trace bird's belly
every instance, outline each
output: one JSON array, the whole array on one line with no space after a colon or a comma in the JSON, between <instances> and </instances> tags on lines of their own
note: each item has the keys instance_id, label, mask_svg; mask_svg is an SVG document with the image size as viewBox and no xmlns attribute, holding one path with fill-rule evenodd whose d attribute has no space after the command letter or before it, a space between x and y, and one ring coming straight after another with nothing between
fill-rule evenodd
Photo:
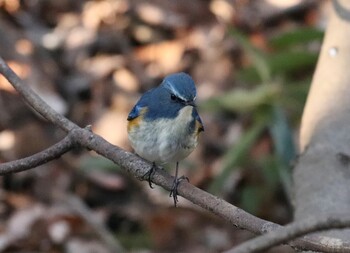
<instances>
[{"instance_id":1,"label":"bird's belly","mask_svg":"<svg viewBox=\"0 0 350 253\"><path fill-rule=\"evenodd\" d=\"M176 124L173 120L167 119L162 119L160 120L150 122L144 121L137 126L128 131L128 136L132 146L137 154L147 160L158 163L163 163L180 161L189 155L197 145L197 135L189 132L185 124Z\"/></svg>"}]
</instances>

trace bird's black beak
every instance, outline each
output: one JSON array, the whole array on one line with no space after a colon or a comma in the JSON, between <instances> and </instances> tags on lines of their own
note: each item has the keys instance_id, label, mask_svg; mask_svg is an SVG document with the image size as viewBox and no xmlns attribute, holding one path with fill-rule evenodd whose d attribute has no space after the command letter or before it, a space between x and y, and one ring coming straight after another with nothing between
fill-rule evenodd
<instances>
[{"instance_id":1,"label":"bird's black beak","mask_svg":"<svg viewBox=\"0 0 350 253\"><path fill-rule=\"evenodd\" d=\"M194 101L193 100L191 101L186 101L185 104L188 105L195 107L196 107L196 105Z\"/></svg>"}]
</instances>

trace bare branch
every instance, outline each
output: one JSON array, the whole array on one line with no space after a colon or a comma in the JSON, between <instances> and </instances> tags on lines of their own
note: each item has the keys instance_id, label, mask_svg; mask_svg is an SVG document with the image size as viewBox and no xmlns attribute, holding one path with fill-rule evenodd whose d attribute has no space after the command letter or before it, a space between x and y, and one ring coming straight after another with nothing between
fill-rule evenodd
<instances>
[{"instance_id":1,"label":"bare branch","mask_svg":"<svg viewBox=\"0 0 350 253\"><path fill-rule=\"evenodd\" d=\"M53 110L37 95L27 86L19 78L0 57L0 71L5 77L35 110L47 119L54 124L58 125L63 129L70 132L71 137L74 141L82 146L95 151L101 155L111 160L125 169L131 174L139 178L141 178L151 167L150 163L109 143L101 137L93 133L87 129L80 128L70 121ZM203 191L185 182L178 187L179 194L184 197L208 210L209 210L231 222L236 226L247 229L258 234L265 232L264 228L278 226L272 223L258 218L232 205L221 199ZM169 174L164 171L159 170L155 174L152 180L157 184L168 190L172 188L173 179Z\"/></svg>"},{"instance_id":2,"label":"bare branch","mask_svg":"<svg viewBox=\"0 0 350 253\"><path fill-rule=\"evenodd\" d=\"M247 230L256 234L264 234L273 231L280 231L284 228L277 224L264 220L252 215L237 207L215 196L196 187L185 181L178 186L178 194L195 204L207 210L228 221L235 226ZM129 173L141 179L146 172L151 169L152 164L135 155L109 143L101 137L85 129L75 130L76 134L76 140L80 145L88 148L109 159L126 170ZM341 248L326 244L318 238L310 237L294 240L290 245L299 249L305 249L317 251L322 250L322 252L350 252L350 246L345 245ZM173 177L163 170L157 170L151 180L156 184L168 190L172 188ZM339 225L339 227L343 227L347 225ZM332 220L334 218L328 218Z\"/></svg>"},{"instance_id":3,"label":"bare branch","mask_svg":"<svg viewBox=\"0 0 350 253\"><path fill-rule=\"evenodd\" d=\"M13 86L19 93L28 104L37 112L49 121L58 126L66 132L67 132L78 126L66 118L58 113L54 110L44 101L35 93L34 93L28 85L24 85L22 81L6 63L0 56L0 72Z\"/></svg>"},{"instance_id":4,"label":"bare branch","mask_svg":"<svg viewBox=\"0 0 350 253\"><path fill-rule=\"evenodd\" d=\"M63 139L57 143L50 147L40 152L28 157L5 163L0 163L0 175L4 175L23 171L31 169L55 159L59 158L61 156L65 153L71 150L75 144L72 139L70 134Z\"/></svg>"},{"instance_id":5,"label":"bare branch","mask_svg":"<svg viewBox=\"0 0 350 253\"><path fill-rule=\"evenodd\" d=\"M254 233L260 234L264 232L269 231L277 226L276 224L260 219L225 201L198 188L185 181L182 181L178 188L178 193L182 196L195 204L200 206L214 213L238 227L247 229ZM80 143L80 145L88 148L109 159L118 165L122 167L129 173L141 179L145 173L152 168L152 164L145 160L135 155L109 143L101 137L86 130L76 130L78 135L76 141ZM163 170L157 170L152 178L152 182L163 187L167 190L170 190L172 186L174 178L165 171Z\"/></svg>"},{"instance_id":6,"label":"bare branch","mask_svg":"<svg viewBox=\"0 0 350 253\"><path fill-rule=\"evenodd\" d=\"M139 157L111 144L98 135L94 134L88 129L83 129L56 112L51 108L37 95L27 86L23 84L17 76L0 57L0 71L15 88L34 109L52 123L58 126L70 134L64 139L47 150L51 150L46 155L48 161L57 157L72 148L73 144L77 144L88 149L93 150L99 154L109 159L124 169L131 174L141 179L144 174L151 169L152 165L148 162ZM238 227L252 232L258 234L263 234L277 229L281 229L281 226L254 216L237 207L190 184L184 181L178 186L178 192L181 196L226 220ZM322 249L323 252L350 252L350 248L346 248L341 251L337 251L334 247L329 246L320 241L321 240L307 239L294 240L292 246L303 249L316 250ZM172 188L173 177L163 170L157 170L152 179L155 184L159 185L168 190ZM41 155L43 151L33 156L39 156L35 159L29 160L34 157L25 158L27 162L31 161L36 166L45 162ZM71 145L66 144L65 148L60 147L64 141L72 141ZM56 157L52 155L52 151L57 149L62 151L56 151ZM28 170L30 166L24 168ZM20 171L25 169L17 169ZM12 172L18 171L14 169Z\"/></svg>"},{"instance_id":7,"label":"bare branch","mask_svg":"<svg viewBox=\"0 0 350 253\"><path fill-rule=\"evenodd\" d=\"M313 232L320 231L328 229L336 229L350 227L350 215L338 215L333 217L313 217L300 221L294 222L284 227L279 228L266 234L262 235L243 243L240 245L230 250L224 253L249 253L258 252L269 249L274 246L280 245L296 238ZM321 240L323 236L323 241L328 241L329 247L333 247L333 252L348 252L350 248L350 245L343 243L336 238L331 246L332 242L331 237L326 240L325 236L320 235L318 239ZM317 251L324 251L320 247ZM292 245L295 243L291 242L290 244ZM308 238L305 236L304 240ZM298 249L302 249L300 246Z\"/></svg>"}]
</instances>

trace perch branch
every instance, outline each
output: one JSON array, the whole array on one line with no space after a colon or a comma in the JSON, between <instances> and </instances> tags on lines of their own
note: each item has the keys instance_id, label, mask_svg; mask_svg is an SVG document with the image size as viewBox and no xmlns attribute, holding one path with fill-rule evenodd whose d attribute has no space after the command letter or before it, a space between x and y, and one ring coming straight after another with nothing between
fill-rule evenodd
<instances>
[{"instance_id":1,"label":"perch branch","mask_svg":"<svg viewBox=\"0 0 350 253\"><path fill-rule=\"evenodd\" d=\"M333 217L313 217L300 221L294 222L285 226L272 231L245 242L234 248L225 252L226 253L247 253L260 252L281 244L285 243L299 237L313 232L320 231L328 229L336 229L345 228L350 226L350 215L337 215ZM345 252L350 249L350 245L342 244L338 239L333 241L333 246L331 238L328 239L329 246L334 248L334 252ZM293 247L293 241L289 244ZM320 234L319 238L321 241L322 237ZM306 240L307 236L302 239ZM322 251L322 248L318 249ZM325 237L322 238L326 239ZM301 249L300 247L297 248Z\"/></svg>"},{"instance_id":2,"label":"perch branch","mask_svg":"<svg viewBox=\"0 0 350 253\"><path fill-rule=\"evenodd\" d=\"M53 124L58 126L69 134L74 143L91 150L109 159L137 178L141 179L144 174L151 169L152 165L148 162L139 157L111 144L98 135L87 129L80 128L75 124L56 112L51 108L37 95L27 86L23 84L19 77L12 71L0 56L0 72L14 87L23 97L31 107ZM252 232L256 234L263 234L278 229L283 229L280 225L258 218L231 204L196 187L185 181L178 186L178 192L181 196L226 220L238 227ZM350 252L350 248L340 251L330 246L326 245L319 240L309 239L298 239L293 241L293 246L298 248L319 251L320 249L324 252ZM152 179L154 183L168 190L172 188L173 177L163 170L157 170Z\"/></svg>"}]
</instances>

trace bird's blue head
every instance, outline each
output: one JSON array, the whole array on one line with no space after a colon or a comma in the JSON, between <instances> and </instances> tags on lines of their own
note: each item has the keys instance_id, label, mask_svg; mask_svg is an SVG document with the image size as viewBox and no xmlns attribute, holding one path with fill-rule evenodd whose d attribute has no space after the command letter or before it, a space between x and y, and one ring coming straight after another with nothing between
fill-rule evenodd
<instances>
[{"instance_id":1,"label":"bird's blue head","mask_svg":"<svg viewBox=\"0 0 350 253\"><path fill-rule=\"evenodd\" d=\"M134 107L128 116L128 120L133 119L139 116L143 111L143 115L146 120L153 120L163 118L173 118L177 117L181 109L187 106L195 107L196 91L195 84L192 78L188 74L182 73L177 73L166 76L161 84L161 85L145 93ZM196 110L194 108L192 113L197 114Z\"/></svg>"},{"instance_id":2,"label":"bird's blue head","mask_svg":"<svg viewBox=\"0 0 350 253\"><path fill-rule=\"evenodd\" d=\"M185 73L181 72L182 73L177 73L169 75L164 79L160 87L166 89L171 94L171 98L172 100L176 100L183 103L183 104L194 105L194 102L196 98L196 91L195 84L191 76Z\"/></svg>"}]
</instances>

